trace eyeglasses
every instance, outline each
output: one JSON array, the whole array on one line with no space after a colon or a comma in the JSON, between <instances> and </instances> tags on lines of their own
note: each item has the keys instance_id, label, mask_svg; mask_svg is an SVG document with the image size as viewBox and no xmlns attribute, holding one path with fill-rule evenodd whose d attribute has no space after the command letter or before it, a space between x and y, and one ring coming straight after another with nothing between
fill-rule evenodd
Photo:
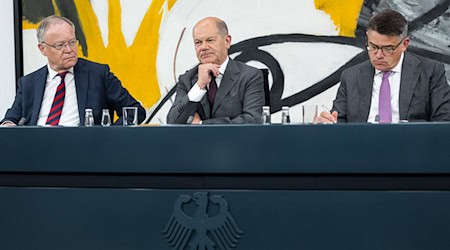
<instances>
[{"instance_id":1,"label":"eyeglasses","mask_svg":"<svg viewBox=\"0 0 450 250\"><path fill-rule=\"evenodd\" d=\"M78 44L78 40L74 39L66 42L59 42L53 45L49 44L45 42L42 42L42 44L45 44L51 47L57 49L55 50L60 50L66 47L67 46L72 47L72 48L77 46Z\"/></svg>"},{"instance_id":2,"label":"eyeglasses","mask_svg":"<svg viewBox=\"0 0 450 250\"><path fill-rule=\"evenodd\" d=\"M378 46L374 44L368 42L367 49L370 53L375 54L379 51L377 50L381 50L383 55L386 56L392 55L394 52L400 45L404 40L406 38L404 38L395 46Z\"/></svg>"}]
</instances>

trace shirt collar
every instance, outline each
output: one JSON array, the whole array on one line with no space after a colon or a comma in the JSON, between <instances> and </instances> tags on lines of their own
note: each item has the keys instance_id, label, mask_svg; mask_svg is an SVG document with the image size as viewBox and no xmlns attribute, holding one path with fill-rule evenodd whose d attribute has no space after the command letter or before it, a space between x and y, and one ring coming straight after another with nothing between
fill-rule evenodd
<instances>
[{"instance_id":1,"label":"shirt collar","mask_svg":"<svg viewBox=\"0 0 450 250\"><path fill-rule=\"evenodd\" d=\"M220 66L219 71L222 76L224 74L227 67L229 61L229 57L227 55L227 57L223 64Z\"/></svg>"},{"instance_id":2,"label":"shirt collar","mask_svg":"<svg viewBox=\"0 0 450 250\"><path fill-rule=\"evenodd\" d=\"M54 71L47 63L48 73L48 79L50 79L50 80L55 78L58 73L59 72ZM66 71L70 72L72 75L74 71L74 68L72 67Z\"/></svg>"},{"instance_id":3,"label":"shirt collar","mask_svg":"<svg viewBox=\"0 0 450 250\"><path fill-rule=\"evenodd\" d=\"M395 73L401 73L402 66L404 58L404 52L402 52L400 59L398 63L394 68L389 71L391 71ZM375 73L376 75L381 74L384 72L377 69L375 69Z\"/></svg>"}]
</instances>

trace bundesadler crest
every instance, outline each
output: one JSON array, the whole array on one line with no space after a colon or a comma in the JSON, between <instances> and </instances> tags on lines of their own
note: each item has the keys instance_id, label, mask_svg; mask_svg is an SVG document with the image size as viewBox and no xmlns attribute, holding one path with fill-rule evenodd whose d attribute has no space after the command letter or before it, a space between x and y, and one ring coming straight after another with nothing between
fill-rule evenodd
<instances>
[{"instance_id":1,"label":"bundesadler crest","mask_svg":"<svg viewBox=\"0 0 450 250\"><path fill-rule=\"evenodd\" d=\"M180 250L185 249L188 245L189 249L198 249L213 250L218 249L225 250L229 250L237 247L238 241L243 233L239 228L230 213L227 201L220 195L212 195L208 198L208 192L195 192L193 197L186 195L181 195L175 202L172 214L165 228L162 233L169 243L175 249ZM209 211L215 209L216 212Z\"/></svg>"}]
</instances>

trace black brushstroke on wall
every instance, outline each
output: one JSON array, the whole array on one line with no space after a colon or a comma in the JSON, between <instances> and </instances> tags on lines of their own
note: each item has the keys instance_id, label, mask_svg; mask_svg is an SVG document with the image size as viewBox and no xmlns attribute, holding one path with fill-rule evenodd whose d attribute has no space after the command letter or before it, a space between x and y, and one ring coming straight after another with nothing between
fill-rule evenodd
<instances>
[{"instance_id":1,"label":"black brushstroke on wall","mask_svg":"<svg viewBox=\"0 0 450 250\"><path fill-rule=\"evenodd\" d=\"M280 111L282 106L294 106L310 99L339 83L341 73L347 68L369 59L366 49L366 32L369 20L373 14L390 5L394 6L403 1L389 0L388 2L384 0L365 0L358 19L354 38L330 36L315 36L303 34L278 34L248 39L232 45L229 52L231 54L238 53L235 59L245 62L252 61L257 61L263 64L269 69L272 74L272 87L270 91L271 107L271 113ZM287 43L287 42L294 43L298 42L317 43L324 43L345 44L361 48L363 51L358 54L343 66L322 80L307 88L297 93L283 99L282 98L285 82L282 66L273 56L266 52L264 52L259 48L269 45ZM443 0L431 9L409 21L409 32L410 34L424 27L440 17L450 19L450 0ZM450 55L445 53L438 53L432 50L431 46L427 49L416 47L410 44L408 50L416 54L439 61L445 64L450 64ZM169 99L175 92L176 87L175 85L154 110L147 120L148 123Z\"/></svg>"},{"instance_id":2,"label":"black brushstroke on wall","mask_svg":"<svg viewBox=\"0 0 450 250\"><path fill-rule=\"evenodd\" d=\"M349 67L368 59L366 48L366 32L369 20L373 13L385 8L398 8L398 11L403 12L400 6L420 4L420 1L392 0L365 0L358 19L354 38L335 36L315 36L303 34L277 34L261 37L255 37L232 45L229 54L237 54L236 59L244 62L257 61L263 64L270 70L272 78L272 85L270 97L271 101L271 112L278 112L282 106L293 106L308 100L339 83L339 79L343 70ZM296 43L304 42L311 43L329 43L350 45L364 50L343 66L310 87L283 99L282 97L285 86L283 67L275 57L269 53L261 50L261 46L286 43ZM441 53L435 48L450 47L450 44L440 44L434 47L417 36L418 32L429 25L434 28L439 24L439 20L444 20L445 25L450 18L450 0L442 0L429 10L425 10L416 17L409 21L409 29L411 40L422 46L409 45L408 50L419 55L433 59L441 62L450 65L450 53ZM23 18L33 23L37 23L44 17L56 13L51 0L18 0L21 4ZM83 54L88 56L88 49L84 32L73 0L55 0L59 12L73 21L76 27L76 35L82 47ZM175 85L154 110L147 121L151 119L170 98L175 92Z\"/></svg>"},{"instance_id":3,"label":"black brushstroke on wall","mask_svg":"<svg viewBox=\"0 0 450 250\"><path fill-rule=\"evenodd\" d=\"M36 24L40 22L45 16L55 15L55 11L51 0L22 0L22 13L23 19L27 20L32 23ZM88 49L85 35L83 31L81 22L78 15L75 4L73 0L57 0L55 1L61 15L70 19L74 23L76 30L76 36L79 41L80 46L81 44L83 54L87 57L88 55Z\"/></svg>"}]
</instances>

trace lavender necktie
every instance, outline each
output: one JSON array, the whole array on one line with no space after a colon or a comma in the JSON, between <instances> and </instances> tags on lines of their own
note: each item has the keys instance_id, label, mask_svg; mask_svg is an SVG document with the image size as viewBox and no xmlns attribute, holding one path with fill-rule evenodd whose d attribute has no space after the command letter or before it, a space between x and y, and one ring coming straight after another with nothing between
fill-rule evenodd
<instances>
[{"instance_id":1,"label":"lavender necktie","mask_svg":"<svg viewBox=\"0 0 450 250\"><path fill-rule=\"evenodd\" d=\"M390 74L391 75L392 71L384 71L383 74L382 81L380 89L379 98L379 113L380 123L391 123L392 121L391 97L391 95L389 79Z\"/></svg>"}]
</instances>

